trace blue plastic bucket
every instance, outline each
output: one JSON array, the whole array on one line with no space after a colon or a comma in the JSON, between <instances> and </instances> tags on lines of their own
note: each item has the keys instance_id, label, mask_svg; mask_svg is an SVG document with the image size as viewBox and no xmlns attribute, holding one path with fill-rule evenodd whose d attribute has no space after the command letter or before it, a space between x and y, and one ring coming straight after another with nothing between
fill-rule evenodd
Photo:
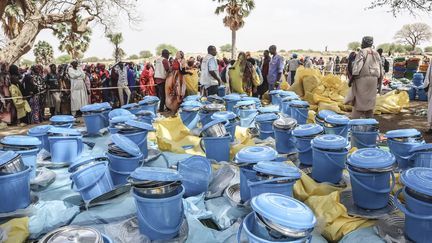
<instances>
[{"instance_id":1,"label":"blue plastic bucket","mask_svg":"<svg viewBox=\"0 0 432 243\"><path fill-rule=\"evenodd\" d=\"M313 155L312 151L311 142L313 138L311 137L296 137L296 147L298 151L299 157L301 164L309 166L312 166L313 162Z\"/></svg>"},{"instance_id":2,"label":"blue plastic bucket","mask_svg":"<svg viewBox=\"0 0 432 243\"><path fill-rule=\"evenodd\" d=\"M246 110L239 109L238 112L240 119L240 126L245 128L254 127L255 125L255 117L256 117L258 113L257 109L244 109Z\"/></svg>"},{"instance_id":3,"label":"blue plastic bucket","mask_svg":"<svg viewBox=\"0 0 432 243\"><path fill-rule=\"evenodd\" d=\"M236 128L239 124L238 122L231 122L226 125L225 126L226 129L229 134L230 134L231 138L231 142L233 142L235 140L235 136Z\"/></svg>"},{"instance_id":4,"label":"blue plastic bucket","mask_svg":"<svg viewBox=\"0 0 432 243\"><path fill-rule=\"evenodd\" d=\"M31 169L30 178L33 179L36 177L36 170L37 164L36 166L37 159L37 155L39 151L39 147L38 149L28 150L14 151L18 154L20 154L25 165L30 167Z\"/></svg>"},{"instance_id":5,"label":"blue plastic bucket","mask_svg":"<svg viewBox=\"0 0 432 243\"><path fill-rule=\"evenodd\" d=\"M220 97L224 97L226 93L225 90L225 86L219 86L218 89L218 96Z\"/></svg>"},{"instance_id":6,"label":"blue plastic bucket","mask_svg":"<svg viewBox=\"0 0 432 243\"><path fill-rule=\"evenodd\" d=\"M247 181L250 192L250 194L251 198L259 195L263 193L275 193L284 195L292 197L293 195L293 187L296 181L292 180L288 182L281 183L277 183L277 181L289 179L284 177L280 178L281 177L273 179L263 181L254 179L250 180Z\"/></svg>"},{"instance_id":7,"label":"blue plastic bucket","mask_svg":"<svg viewBox=\"0 0 432 243\"><path fill-rule=\"evenodd\" d=\"M215 112L201 112L201 111L197 114L199 114L201 125L204 126L213 120L211 117Z\"/></svg>"},{"instance_id":8,"label":"blue plastic bucket","mask_svg":"<svg viewBox=\"0 0 432 243\"><path fill-rule=\"evenodd\" d=\"M410 101L414 101L416 98L417 92L417 88L415 87L411 87L408 91L408 93Z\"/></svg>"},{"instance_id":9,"label":"blue plastic bucket","mask_svg":"<svg viewBox=\"0 0 432 243\"><path fill-rule=\"evenodd\" d=\"M424 151L420 152L416 152L415 155L414 153L410 159L411 162L409 163L412 163L412 167L419 167L432 168L432 151Z\"/></svg>"},{"instance_id":10,"label":"blue plastic bucket","mask_svg":"<svg viewBox=\"0 0 432 243\"><path fill-rule=\"evenodd\" d=\"M208 188L211 178L212 174L211 163L207 158L200 156L193 156L189 158L178 163L178 170L182 178L182 184L185 189L185 197L195 196L204 192L207 192Z\"/></svg>"},{"instance_id":11,"label":"blue plastic bucket","mask_svg":"<svg viewBox=\"0 0 432 243\"><path fill-rule=\"evenodd\" d=\"M251 195L250 190L248 183L248 181L257 179L256 178L256 173L253 169L252 165L246 165L248 166L244 166L240 167L240 196L242 201L245 202L246 202L251 199Z\"/></svg>"},{"instance_id":12,"label":"blue plastic bucket","mask_svg":"<svg viewBox=\"0 0 432 243\"><path fill-rule=\"evenodd\" d=\"M411 143L395 141L388 138L387 143L389 148L392 154L394 154L396 158L397 164L398 162L398 167L403 170L408 168L409 166L410 168L409 160L411 156L410 150L414 147L419 145L419 143Z\"/></svg>"},{"instance_id":13,"label":"blue plastic bucket","mask_svg":"<svg viewBox=\"0 0 432 243\"><path fill-rule=\"evenodd\" d=\"M261 139L265 139L269 137L274 137L273 122L277 119L279 118L278 115L271 113L269 114L262 114L257 116L255 120L257 128L258 128L260 132L259 137Z\"/></svg>"},{"instance_id":14,"label":"blue plastic bucket","mask_svg":"<svg viewBox=\"0 0 432 243\"><path fill-rule=\"evenodd\" d=\"M111 168L110 169L110 173L114 186L119 186L127 184L127 178L130 176L131 172L124 172L116 171Z\"/></svg>"},{"instance_id":15,"label":"blue plastic bucket","mask_svg":"<svg viewBox=\"0 0 432 243\"><path fill-rule=\"evenodd\" d=\"M281 154L288 154L297 152L296 145L296 140L294 136L292 134L292 130L288 129L286 130L280 129L276 127L273 127L274 129L276 147L276 151Z\"/></svg>"},{"instance_id":16,"label":"blue plastic bucket","mask_svg":"<svg viewBox=\"0 0 432 243\"><path fill-rule=\"evenodd\" d=\"M71 163L77 159L81 155L83 148L82 136L74 136L66 137L68 136L63 137L59 136L50 136L48 138L50 146L51 158L51 162L56 163Z\"/></svg>"},{"instance_id":17,"label":"blue plastic bucket","mask_svg":"<svg viewBox=\"0 0 432 243\"><path fill-rule=\"evenodd\" d=\"M91 114L87 114L83 115L84 120L86 127L86 128L88 135L98 135L100 130L106 127L106 120L105 116L101 113L89 113Z\"/></svg>"},{"instance_id":18,"label":"blue plastic bucket","mask_svg":"<svg viewBox=\"0 0 432 243\"><path fill-rule=\"evenodd\" d=\"M0 207L0 213L6 213L15 211L19 209L23 209L28 207L31 203L30 192L30 176L31 168L27 167L26 169L17 173L5 175L0 175L0 196L1 200Z\"/></svg>"},{"instance_id":19,"label":"blue plastic bucket","mask_svg":"<svg viewBox=\"0 0 432 243\"><path fill-rule=\"evenodd\" d=\"M422 88L420 88L417 90L418 96L418 100L421 101L428 101L428 96L426 90Z\"/></svg>"},{"instance_id":20,"label":"blue plastic bucket","mask_svg":"<svg viewBox=\"0 0 432 243\"><path fill-rule=\"evenodd\" d=\"M189 129L193 129L197 127L200 120L200 116L198 113L198 111L180 111L180 117L184 125Z\"/></svg>"},{"instance_id":21,"label":"blue plastic bucket","mask_svg":"<svg viewBox=\"0 0 432 243\"><path fill-rule=\"evenodd\" d=\"M98 163L91 165L72 174L71 178L75 185L76 189L80 194L82 198L85 202L89 201L101 195L114 189L114 185L112 181L107 162L98 162Z\"/></svg>"},{"instance_id":22,"label":"blue plastic bucket","mask_svg":"<svg viewBox=\"0 0 432 243\"><path fill-rule=\"evenodd\" d=\"M301 124L305 124L307 123L308 115L308 108L303 108L291 107L291 117L297 120L297 123L301 125Z\"/></svg>"},{"instance_id":23,"label":"blue plastic bucket","mask_svg":"<svg viewBox=\"0 0 432 243\"><path fill-rule=\"evenodd\" d=\"M184 212L182 198L185 191L183 185L181 192L171 197L161 198L146 198L139 195L134 191L133 194L137 208L137 214L140 233L146 236L151 240L166 240L171 239L178 235L182 223Z\"/></svg>"},{"instance_id":24,"label":"blue plastic bucket","mask_svg":"<svg viewBox=\"0 0 432 243\"><path fill-rule=\"evenodd\" d=\"M348 125L343 125L345 126L329 127L324 127L325 134L332 134L341 136L347 138L348 136Z\"/></svg>"},{"instance_id":25,"label":"blue plastic bucket","mask_svg":"<svg viewBox=\"0 0 432 243\"><path fill-rule=\"evenodd\" d=\"M228 135L224 137L204 137L200 142L201 149L206 153L206 158L215 160L219 162L220 161L230 161L230 147L231 137L232 136Z\"/></svg>"},{"instance_id":26,"label":"blue plastic bucket","mask_svg":"<svg viewBox=\"0 0 432 243\"><path fill-rule=\"evenodd\" d=\"M383 208L387 206L389 199L389 195L393 188L394 188L395 178L393 173L389 171L385 172L373 172L365 173L356 171L348 165L347 170L349 171L353 197L354 203L361 208L373 210ZM392 184L390 187L390 174L392 177Z\"/></svg>"},{"instance_id":27,"label":"blue plastic bucket","mask_svg":"<svg viewBox=\"0 0 432 243\"><path fill-rule=\"evenodd\" d=\"M376 147L377 140L378 136L378 132L365 132L351 131L351 140L350 140L352 147L355 147L359 149L364 148L372 148Z\"/></svg>"},{"instance_id":28,"label":"blue plastic bucket","mask_svg":"<svg viewBox=\"0 0 432 243\"><path fill-rule=\"evenodd\" d=\"M148 131L146 130L141 131L143 132L131 133L126 133L121 135L123 135L131 140L136 144L137 144L140 149L144 159L146 159L148 155L147 137Z\"/></svg>"},{"instance_id":29,"label":"blue plastic bucket","mask_svg":"<svg viewBox=\"0 0 432 243\"><path fill-rule=\"evenodd\" d=\"M109 125L109 112L112 110L110 109L102 111L102 114L104 118L104 127L108 127Z\"/></svg>"},{"instance_id":30,"label":"blue plastic bucket","mask_svg":"<svg viewBox=\"0 0 432 243\"><path fill-rule=\"evenodd\" d=\"M157 108L159 103L157 101L155 104L141 105L139 106L141 111L143 110L148 111L150 111L154 113L155 114L157 114Z\"/></svg>"},{"instance_id":31,"label":"blue plastic bucket","mask_svg":"<svg viewBox=\"0 0 432 243\"><path fill-rule=\"evenodd\" d=\"M131 172L133 171L140 166L143 160L143 156L142 155L138 157L121 157L110 153L106 153L107 156L110 161L110 168L115 171L122 172Z\"/></svg>"},{"instance_id":32,"label":"blue plastic bucket","mask_svg":"<svg viewBox=\"0 0 432 243\"><path fill-rule=\"evenodd\" d=\"M28 134L28 136L30 136L38 138L41 142L41 148L42 148L49 152L50 151L50 147L48 139L48 133L49 129L53 126L47 125L43 125L35 127L29 129Z\"/></svg>"},{"instance_id":33,"label":"blue plastic bucket","mask_svg":"<svg viewBox=\"0 0 432 243\"><path fill-rule=\"evenodd\" d=\"M418 72L413 75L412 83L416 86L422 86L423 84L424 79L424 75L422 73L418 73Z\"/></svg>"},{"instance_id":34,"label":"blue plastic bucket","mask_svg":"<svg viewBox=\"0 0 432 243\"><path fill-rule=\"evenodd\" d=\"M345 164L347 155L349 151L345 149L339 152L334 152L322 150L313 146L312 145L313 156L312 178L319 182L327 182L331 183L336 184L340 182L342 178L342 173L345 168Z\"/></svg>"}]
</instances>

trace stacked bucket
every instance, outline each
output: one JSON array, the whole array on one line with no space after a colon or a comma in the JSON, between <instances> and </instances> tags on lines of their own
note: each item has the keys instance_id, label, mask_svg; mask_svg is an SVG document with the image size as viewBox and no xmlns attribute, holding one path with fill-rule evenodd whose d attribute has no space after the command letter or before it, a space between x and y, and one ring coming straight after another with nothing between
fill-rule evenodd
<instances>
[{"instance_id":1,"label":"stacked bucket","mask_svg":"<svg viewBox=\"0 0 432 243\"><path fill-rule=\"evenodd\" d=\"M234 108L235 111L238 115L240 119L240 126L245 128L254 127L255 125L255 117L257 116L258 112L256 104L258 104L253 100L246 100L242 101L238 101Z\"/></svg>"},{"instance_id":2,"label":"stacked bucket","mask_svg":"<svg viewBox=\"0 0 432 243\"><path fill-rule=\"evenodd\" d=\"M415 73L412 80L412 86L408 92L410 100L413 101L413 100L426 101L428 100L427 92L426 91L423 87L424 81L424 75L421 73Z\"/></svg>"},{"instance_id":3,"label":"stacked bucket","mask_svg":"<svg viewBox=\"0 0 432 243\"><path fill-rule=\"evenodd\" d=\"M227 120L222 120L216 119L208 123L202 128L201 133L202 138L200 142L201 149L205 152L207 158L212 160L219 161L229 161L230 157L230 145L232 138L229 132L227 132L226 126L229 126L230 122Z\"/></svg>"},{"instance_id":4,"label":"stacked bucket","mask_svg":"<svg viewBox=\"0 0 432 243\"><path fill-rule=\"evenodd\" d=\"M51 158L51 162L56 163L63 163L70 164L77 160L81 155L83 151L83 146L84 146L81 133L78 130L70 128L64 128L52 127L48 132L48 139L50 147Z\"/></svg>"},{"instance_id":5,"label":"stacked bucket","mask_svg":"<svg viewBox=\"0 0 432 243\"><path fill-rule=\"evenodd\" d=\"M141 100L138 104L140 108L140 110L144 110L154 112L152 113L157 114L157 111L160 100L158 97L154 96L145 96L143 100Z\"/></svg>"},{"instance_id":6,"label":"stacked bucket","mask_svg":"<svg viewBox=\"0 0 432 243\"><path fill-rule=\"evenodd\" d=\"M398 166L399 169L404 170L410 167L411 150L416 147L425 143L419 131L415 129L401 129L399 130L388 131L385 135L387 138L387 143L389 148L391 152L395 155Z\"/></svg>"},{"instance_id":7,"label":"stacked bucket","mask_svg":"<svg viewBox=\"0 0 432 243\"><path fill-rule=\"evenodd\" d=\"M273 124L275 120L279 119L279 115L278 115L274 113L267 113L265 114L261 114L256 116L255 121L257 129L258 127L259 133L259 138L261 139L265 139L269 137L275 138L273 127Z\"/></svg>"},{"instance_id":8,"label":"stacked bucket","mask_svg":"<svg viewBox=\"0 0 432 243\"><path fill-rule=\"evenodd\" d=\"M297 152L296 145L295 137L293 136L292 132L295 128L297 125L297 121L294 119L287 117L283 116L273 122L273 128L275 136L275 142L276 142L275 146L278 153L283 154L291 154Z\"/></svg>"},{"instance_id":9,"label":"stacked bucket","mask_svg":"<svg viewBox=\"0 0 432 243\"><path fill-rule=\"evenodd\" d=\"M199 111L203 105L199 102L195 100L191 100L187 101L184 101L180 106L180 117L184 125L189 129L193 129L198 127L198 124L200 120Z\"/></svg>"},{"instance_id":10,"label":"stacked bucket","mask_svg":"<svg viewBox=\"0 0 432 243\"><path fill-rule=\"evenodd\" d=\"M141 122L134 120L129 120L124 123L126 125L125 126L118 130L118 134L124 135L124 136L128 138L132 141L139 147L144 159L146 159L148 155L148 151L147 136L149 131L154 131L154 130L153 126L143 122Z\"/></svg>"},{"instance_id":11,"label":"stacked bucket","mask_svg":"<svg viewBox=\"0 0 432 243\"><path fill-rule=\"evenodd\" d=\"M295 128L292 133L295 138L296 142L296 147L298 151L299 156L299 160L302 165L308 166L312 166L313 162L313 156L311 142L316 136L322 135L323 131L323 127L319 125L315 124L304 124L306 125L301 125Z\"/></svg>"},{"instance_id":12,"label":"stacked bucket","mask_svg":"<svg viewBox=\"0 0 432 243\"><path fill-rule=\"evenodd\" d=\"M235 135L237 126L239 126L239 121L238 117L235 113L228 111L220 111L222 112L217 112L213 114L211 118L214 120L227 121L229 122L225 122L225 126L226 130L229 134L231 137L231 141L232 143L235 139Z\"/></svg>"},{"instance_id":13,"label":"stacked bucket","mask_svg":"<svg viewBox=\"0 0 432 243\"><path fill-rule=\"evenodd\" d=\"M80 109L83 114L84 121L86 126L87 134L90 136L98 135L101 129L107 127L107 123L108 123L107 119L106 112L108 108L105 104L101 103L103 104L95 104L87 105L83 107Z\"/></svg>"}]
</instances>

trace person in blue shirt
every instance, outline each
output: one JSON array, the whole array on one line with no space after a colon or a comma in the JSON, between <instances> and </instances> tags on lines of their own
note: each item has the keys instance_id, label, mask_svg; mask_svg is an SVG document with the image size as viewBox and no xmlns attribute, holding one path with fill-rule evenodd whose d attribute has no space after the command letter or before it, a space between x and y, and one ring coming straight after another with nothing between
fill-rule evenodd
<instances>
[{"instance_id":1,"label":"person in blue shirt","mask_svg":"<svg viewBox=\"0 0 432 243\"><path fill-rule=\"evenodd\" d=\"M131 96L131 100L133 101L136 95L135 89L136 83L136 73L134 67L134 62L133 64L132 62L128 64L128 68L127 75L128 85L130 90L132 94Z\"/></svg>"}]
</instances>

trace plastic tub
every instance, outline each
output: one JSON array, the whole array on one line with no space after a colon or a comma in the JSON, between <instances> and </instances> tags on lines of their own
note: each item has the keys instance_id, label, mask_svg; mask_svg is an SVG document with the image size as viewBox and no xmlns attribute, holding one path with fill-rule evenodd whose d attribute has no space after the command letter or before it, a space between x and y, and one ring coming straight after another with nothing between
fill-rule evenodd
<instances>
[{"instance_id":1,"label":"plastic tub","mask_svg":"<svg viewBox=\"0 0 432 243\"><path fill-rule=\"evenodd\" d=\"M218 162L223 161L230 161L230 147L231 137L232 136L228 135L224 137L205 137L201 139L200 143L201 149L205 152L208 159L212 159L218 161Z\"/></svg>"},{"instance_id":2,"label":"plastic tub","mask_svg":"<svg viewBox=\"0 0 432 243\"><path fill-rule=\"evenodd\" d=\"M30 176L31 168L27 166L27 169L23 171L17 173L6 175L0 175L0 197L2 201L0 204L0 213L7 213L26 208L30 205L31 201L30 194Z\"/></svg>"}]
</instances>

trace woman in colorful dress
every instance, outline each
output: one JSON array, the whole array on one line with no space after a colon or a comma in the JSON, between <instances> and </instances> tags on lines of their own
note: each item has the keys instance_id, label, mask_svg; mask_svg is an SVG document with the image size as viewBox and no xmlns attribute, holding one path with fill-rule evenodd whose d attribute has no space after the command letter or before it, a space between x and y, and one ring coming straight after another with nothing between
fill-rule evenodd
<instances>
[{"instance_id":1,"label":"woman in colorful dress","mask_svg":"<svg viewBox=\"0 0 432 243\"><path fill-rule=\"evenodd\" d=\"M146 62L140 77L140 86L141 94L144 96L156 96L155 84L154 79L154 71L153 67L150 62Z\"/></svg>"},{"instance_id":2,"label":"woman in colorful dress","mask_svg":"<svg viewBox=\"0 0 432 243\"><path fill-rule=\"evenodd\" d=\"M179 51L176 53L176 57L173 61L172 66L172 73L167 77L165 89L166 97L166 107L174 113L176 113L185 95L186 91L186 87L183 76L187 72L185 71L186 63L183 51Z\"/></svg>"},{"instance_id":3,"label":"woman in colorful dress","mask_svg":"<svg viewBox=\"0 0 432 243\"><path fill-rule=\"evenodd\" d=\"M92 104L96 103L100 103L103 102L103 98L102 91L103 90L97 89L102 87L102 83L94 65L91 65L90 68L90 74L91 94L91 102Z\"/></svg>"}]
</instances>

